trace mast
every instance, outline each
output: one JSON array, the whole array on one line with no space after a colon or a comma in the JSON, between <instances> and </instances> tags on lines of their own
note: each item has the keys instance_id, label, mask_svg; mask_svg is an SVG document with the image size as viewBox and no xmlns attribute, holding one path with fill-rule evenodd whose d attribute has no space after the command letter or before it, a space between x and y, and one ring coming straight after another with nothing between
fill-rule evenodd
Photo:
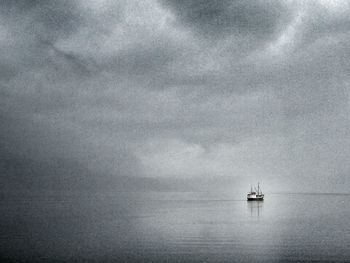
<instances>
[{"instance_id":1,"label":"mast","mask_svg":"<svg viewBox=\"0 0 350 263\"><path fill-rule=\"evenodd\" d=\"M260 190L259 183L258 181L258 196L260 194Z\"/></svg>"}]
</instances>

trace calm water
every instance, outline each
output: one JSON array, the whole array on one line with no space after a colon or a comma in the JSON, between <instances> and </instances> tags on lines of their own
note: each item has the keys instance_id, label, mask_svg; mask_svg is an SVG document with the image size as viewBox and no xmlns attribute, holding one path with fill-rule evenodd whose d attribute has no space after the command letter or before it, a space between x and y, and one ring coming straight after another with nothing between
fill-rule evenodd
<instances>
[{"instance_id":1,"label":"calm water","mask_svg":"<svg viewBox=\"0 0 350 263\"><path fill-rule=\"evenodd\" d=\"M247 202L240 196L233 196L229 194L197 193L124 193L114 194L72 195L42 194L25 198L12 196L1 201L1 260L37 261L76 261L99 262L103 261L148 262L302 262L319 261L350 262L350 195L339 195L267 194L265 202Z\"/></svg>"}]
</instances>

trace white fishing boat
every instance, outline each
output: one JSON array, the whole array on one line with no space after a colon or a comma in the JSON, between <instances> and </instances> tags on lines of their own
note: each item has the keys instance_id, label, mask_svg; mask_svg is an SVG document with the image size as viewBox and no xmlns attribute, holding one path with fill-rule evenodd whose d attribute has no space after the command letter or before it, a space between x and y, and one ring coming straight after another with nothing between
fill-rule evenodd
<instances>
[{"instance_id":1,"label":"white fishing boat","mask_svg":"<svg viewBox=\"0 0 350 263\"><path fill-rule=\"evenodd\" d=\"M258 186L257 190L254 186L255 191L254 189L254 192L252 186L251 189L249 193L247 195L247 201L263 201L264 199L264 195L261 190L258 182Z\"/></svg>"}]
</instances>

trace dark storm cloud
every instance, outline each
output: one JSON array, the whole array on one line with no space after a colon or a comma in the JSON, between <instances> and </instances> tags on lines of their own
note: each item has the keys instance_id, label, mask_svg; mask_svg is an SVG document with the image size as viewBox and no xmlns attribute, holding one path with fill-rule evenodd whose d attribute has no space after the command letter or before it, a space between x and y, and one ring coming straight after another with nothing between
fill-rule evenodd
<instances>
[{"instance_id":1,"label":"dark storm cloud","mask_svg":"<svg viewBox=\"0 0 350 263\"><path fill-rule=\"evenodd\" d=\"M78 172L85 169L87 174L98 171L111 181L123 177L140 176L160 177L173 171L195 177L207 172L193 167L205 167L214 174L230 174L236 169L241 175L281 173L283 177L296 167L302 172L297 153L309 146L312 152L304 158L314 165L317 160L317 150L310 147L308 138L332 119L331 129L344 130L348 122L345 117L347 113L349 78L348 10L337 3L292 1L144 1L26 1L2 1L0 14L0 72L1 82L2 140L12 142L16 151L4 159L12 168L22 155L24 166L40 166L46 155L62 160L62 155L75 162L67 161L65 173L76 164ZM316 141L338 146L342 143L327 137L327 133L321 133ZM294 142L299 145L291 155L287 150ZM2 156L11 149L11 144L7 144ZM315 168L314 174L329 176ZM46 142L36 147L42 136ZM266 151L266 160L260 153ZM348 169L342 165L342 174ZM73 177L80 178L77 171Z\"/></svg>"},{"instance_id":2,"label":"dark storm cloud","mask_svg":"<svg viewBox=\"0 0 350 263\"><path fill-rule=\"evenodd\" d=\"M11 79L15 74L15 70L8 65L6 64L0 64L0 79L2 80L6 80L4 81Z\"/></svg>"},{"instance_id":3,"label":"dark storm cloud","mask_svg":"<svg viewBox=\"0 0 350 263\"><path fill-rule=\"evenodd\" d=\"M176 58L177 53L176 48L172 47L171 44L161 40L161 43L150 43L132 46L120 51L114 56L106 60L108 64L102 65L107 71L111 71L118 75L128 75L136 77L140 75L147 78L151 77L152 79L152 74L159 75L169 63Z\"/></svg>"},{"instance_id":4,"label":"dark storm cloud","mask_svg":"<svg viewBox=\"0 0 350 263\"><path fill-rule=\"evenodd\" d=\"M88 75L93 72L92 71L92 70L96 70L96 63L90 58L89 60L80 58L77 55L62 51L56 47L52 43L46 41L42 42L44 48L46 47L50 53L50 51L53 51L53 57L51 63L55 64L55 60L59 60L61 58L70 68L75 74L80 75ZM89 68L90 65L91 71Z\"/></svg>"},{"instance_id":5,"label":"dark storm cloud","mask_svg":"<svg viewBox=\"0 0 350 263\"><path fill-rule=\"evenodd\" d=\"M98 70L95 62L91 57L62 50L56 46L56 42L67 38L78 31L79 27L87 23L87 18L91 18L77 2L67 1L52 2L42 1L2 1L1 6L1 20L6 38L2 39L3 48L1 52L4 64L1 68L1 89L2 93L1 102L1 117L2 122L0 135L1 145L1 170L6 179L3 183L3 188L8 190L39 189L48 189L61 191L80 189L79 191L107 188L112 185L116 188L120 188L120 184L124 184L128 189L142 187L138 182L131 183L123 177L137 174L137 163L121 144L114 144L116 153L114 155L108 154L103 157L96 156L99 146L92 145L91 140L87 139L91 136L97 139L98 135L82 132L79 128L69 127L70 123L66 124L62 117L62 112L73 111L78 108L76 104L83 88L78 83ZM99 177L95 177L95 173L99 173Z\"/></svg>"},{"instance_id":6,"label":"dark storm cloud","mask_svg":"<svg viewBox=\"0 0 350 263\"><path fill-rule=\"evenodd\" d=\"M231 34L235 34L239 36L251 36L264 39L270 37L276 30L280 28L280 23L288 19L290 12L282 2L270 1L261 1L257 0L251 1L231 1L227 0L221 1L198 1L194 0L189 1L181 0L165 0L161 2L170 7L179 18L179 23L211 38L227 36Z\"/></svg>"},{"instance_id":7,"label":"dark storm cloud","mask_svg":"<svg viewBox=\"0 0 350 263\"><path fill-rule=\"evenodd\" d=\"M7 22L12 23L15 28L21 30L19 33L33 34L38 39L51 40L60 37L65 37L75 31L82 21L81 9L77 8L76 2L72 1L56 1L52 2L37 0L32 1L2 1L0 5L1 9L1 14L6 17Z\"/></svg>"},{"instance_id":8,"label":"dark storm cloud","mask_svg":"<svg viewBox=\"0 0 350 263\"><path fill-rule=\"evenodd\" d=\"M57 1L53 2L43 1L2 1L0 5L1 25L7 33L2 40L5 46L0 52L2 56L2 60L7 64L3 71L7 72L11 72L11 76L31 70L35 67L41 68L47 64L48 53L53 46L48 47L46 43L54 43L57 39L66 38L76 31L83 22L83 17L81 11L75 3L71 1ZM10 74L5 74L0 77L6 78Z\"/></svg>"}]
</instances>

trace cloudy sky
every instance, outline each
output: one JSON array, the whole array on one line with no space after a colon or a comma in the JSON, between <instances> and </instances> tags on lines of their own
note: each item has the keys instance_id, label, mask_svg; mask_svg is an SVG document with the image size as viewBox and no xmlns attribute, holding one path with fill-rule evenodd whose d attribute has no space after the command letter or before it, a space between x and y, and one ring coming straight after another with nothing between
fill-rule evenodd
<instances>
[{"instance_id":1,"label":"cloudy sky","mask_svg":"<svg viewBox=\"0 0 350 263\"><path fill-rule=\"evenodd\" d=\"M137 190L194 189L243 186L249 188L250 183L262 181L268 191L348 191L349 183L346 179L350 171L350 110L349 105L350 61L350 3L345 0L276 1L196 0L95 0L57 1L35 0L28 1L2 0L0 4L0 170L6 189L123 189Z\"/></svg>"}]
</instances>

